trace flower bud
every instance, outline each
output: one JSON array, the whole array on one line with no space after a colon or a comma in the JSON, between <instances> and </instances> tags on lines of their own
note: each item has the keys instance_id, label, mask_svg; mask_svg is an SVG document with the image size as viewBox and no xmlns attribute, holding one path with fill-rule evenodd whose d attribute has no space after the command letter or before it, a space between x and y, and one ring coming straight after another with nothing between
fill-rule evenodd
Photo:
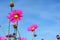
<instances>
[{"instance_id":1,"label":"flower bud","mask_svg":"<svg viewBox=\"0 0 60 40\"><path fill-rule=\"evenodd\" d=\"M34 38L35 37L38 35L34 34Z\"/></svg>"},{"instance_id":2,"label":"flower bud","mask_svg":"<svg viewBox=\"0 0 60 40\"><path fill-rule=\"evenodd\" d=\"M10 2L10 7L14 7L14 3L12 2Z\"/></svg>"},{"instance_id":3,"label":"flower bud","mask_svg":"<svg viewBox=\"0 0 60 40\"><path fill-rule=\"evenodd\" d=\"M17 28L17 26L15 22L13 25L14 28Z\"/></svg>"}]
</instances>

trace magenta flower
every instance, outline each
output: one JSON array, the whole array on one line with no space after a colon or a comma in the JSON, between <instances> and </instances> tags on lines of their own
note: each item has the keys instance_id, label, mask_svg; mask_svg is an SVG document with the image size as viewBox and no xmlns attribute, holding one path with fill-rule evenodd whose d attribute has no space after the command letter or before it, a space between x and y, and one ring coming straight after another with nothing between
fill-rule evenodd
<instances>
[{"instance_id":1,"label":"magenta flower","mask_svg":"<svg viewBox=\"0 0 60 40\"><path fill-rule=\"evenodd\" d=\"M35 28L36 30L38 26L36 25L38 24L32 24L28 29L28 31L33 31L31 32L35 31Z\"/></svg>"},{"instance_id":2,"label":"magenta flower","mask_svg":"<svg viewBox=\"0 0 60 40\"><path fill-rule=\"evenodd\" d=\"M6 40L6 37L4 36L0 36L0 40Z\"/></svg>"},{"instance_id":3,"label":"magenta flower","mask_svg":"<svg viewBox=\"0 0 60 40\"><path fill-rule=\"evenodd\" d=\"M14 10L8 14L10 15L6 17L12 22L16 22L21 19L22 15L22 11L20 10Z\"/></svg>"},{"instance_id":4,"label":"magenta flower","mask_svg":"<svg viewBox=\"0 0 60 40\"><path fill-rule=\"evenodd\" d=\"M60 36L58 35L55 36L57 37L55 38L60 39Z\"/></svg>"},{"instance_id":5,"label":"magenta flower","mask_svg":"<svg viewBox=\"0 0 60 40\"><path fill-rule=\"evenodd\" d=\"M19 37L18 40L25 40L27 39L23 37Z\"/></svg>"}]
</instances>

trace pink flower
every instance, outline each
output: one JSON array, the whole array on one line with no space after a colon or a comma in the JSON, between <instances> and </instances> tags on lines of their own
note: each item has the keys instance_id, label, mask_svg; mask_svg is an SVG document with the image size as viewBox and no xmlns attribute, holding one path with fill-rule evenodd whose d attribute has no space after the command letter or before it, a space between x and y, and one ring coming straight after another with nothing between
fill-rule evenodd
<instances>
[{"instance_id":1,"label":"pink flower","mask_svg":"<svg viewBox=\"0 0 60 40\"><path fill-rule=\"evenodd\" d=\"M35 31L35 28L36 30L38 26L36 25L38 24L32 24L28 29L28 31L33 31L31 32Z\"/></svg>"},{"instance_id":2,"label":"pink flower","mask_svg":"<svg viewBox=\"0 0 60 40\"><path fill-rule=\"evenodd\" d=\"M23 37L19 37L18 40L25 40L27 39Z\"/></svg>"},{"instance_id":3,"label":"pink flower","mask_svg":"<svg viewBox=\"0 0 60 40\"><path fill-rule=\"evenodd\" d=\"M0 36L0 40L6 40L6 37L4 36Z\"/></svg>"},{"instance_id":4,"label":"pink flower","mask_svg":"<svg viewBox=\"0 0 60 40\"><path fill-rule=\"evenodd\" d=\"M14 10L8 14L10 15L6 17L12 22L16 22L21 19L22 15L22 11L20 10Z\"/></svg>"},{"instance_id":5,"label":"pink flower","mask_svg":"<svg viewBox=\"0 0 60 40\"><path fill-rule=\"evenodd\" d=\"M55 38L60 39L60 36L58 35L55 36L57 37Z\"/></svg>"}]
</instances>

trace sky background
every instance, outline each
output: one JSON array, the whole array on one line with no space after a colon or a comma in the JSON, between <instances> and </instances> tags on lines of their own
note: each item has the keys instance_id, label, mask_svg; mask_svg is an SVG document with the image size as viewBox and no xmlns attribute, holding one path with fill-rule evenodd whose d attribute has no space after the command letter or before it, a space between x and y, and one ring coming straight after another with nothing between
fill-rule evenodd
<instances>
[{"instance_id":1,"label":"sky background","mask_svg":"<svg viewBox=\"0 0 60 40\"><path fill-rule=\"evenodd\" d=\"M41 40L41 38L44 38L44 40L57 40L56 37L57 33L58 34L60 35L60 20L58 19L60 16L60 0L13 0L15 5L13 9L13 10L17 9L21 9L23 12L23 16L21 20L19 21L18 25L18 29L20 33L21 37L26 37L27 39L28 40L32 40L32 35L33 33L32 32L28 32L27 29L31 24L37 24L38 26L38 27L35 32L36 32L37 35L36 40ZM0 36L4 36L4 35L8 34L8 23L9 21L6 17L11 10L9 6L10 0L0 0L0 25L3 27L0 27ZM12 34L14 31L12 26L12 22L11 24L11 30L10 30ZM3 31L4 31L4 32L3 33Z\"/></svg>"}]
</instances>

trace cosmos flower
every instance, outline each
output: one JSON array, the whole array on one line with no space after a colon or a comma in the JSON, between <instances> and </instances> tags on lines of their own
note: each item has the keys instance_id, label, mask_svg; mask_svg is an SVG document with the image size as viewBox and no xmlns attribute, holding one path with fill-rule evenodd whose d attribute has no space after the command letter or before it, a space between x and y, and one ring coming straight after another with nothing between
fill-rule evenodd
<instances>
[{"instance_id":1,"label":"cosmos flower","mask_svg":"<svg viewBox=\"0 0 60 40\"><path fill-rule=\"evenodd\" d=\"M58 35L55 36L57 37L55 38L60 39L60 36Z\"/></svg>"},{"instance_id":2,"label":"cosmos flower","mask_svg":"<svg viewBox=\"0 0 60 40\"><path fill-rule=\"evenodd\" d=\"M35 28L36 30L38 26L36 25L38 24L32 24L28 29L28 31L33 31L31 32L35 31Z\"/></svg>"},{"instance_id":3,"label":"cosmos flower","mask_svg":"<svg viewBox=\"0 0 60 40\"><path fill-rule=\"evenodd\" d=\"M11 22L16 22L21 19L22 15L22 11L20 10L12 10L12 13L11 11L7 17Z\"/></svg>"},{"instance_id":4,"label":"cosmos flower","mask_svg":"<svg viewBox=\"0 0 60 40\"><path fill-rule=\"evenodd\" d=\"M18 40L25 40L27 39L23 37L19 37Z\"/></svg>"},{"instance_id":5,"label":"cosmos flower","mask_svg":"<svg viewBox=\"0 0 60 40\"><path fill-rule=\"evenodd\" d=\"M0 40L6 40L6 37L4 36L0 36Z\"/></svg>"}]
</instances>

